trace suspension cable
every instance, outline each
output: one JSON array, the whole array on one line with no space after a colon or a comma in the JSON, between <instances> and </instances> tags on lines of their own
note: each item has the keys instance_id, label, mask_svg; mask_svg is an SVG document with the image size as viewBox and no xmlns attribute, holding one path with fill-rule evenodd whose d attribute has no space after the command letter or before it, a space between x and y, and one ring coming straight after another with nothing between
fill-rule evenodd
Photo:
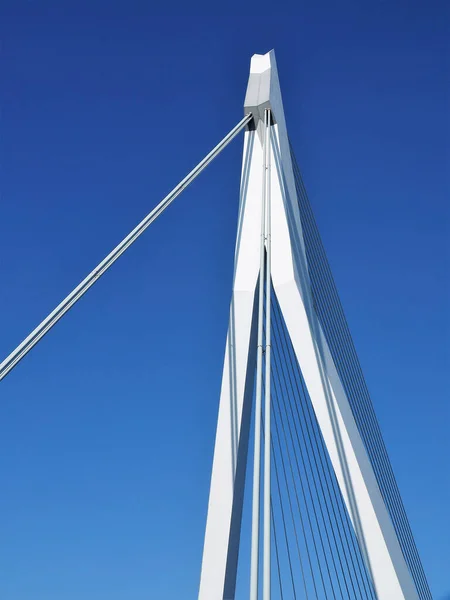
<instances>
[{"instance_id":1,"label":"suspension cable","mask_svg":"<svg viewBox=\"0 0 450 600\"><path fill-rule=\"evenodd\" d=\"M368 581L368 577L361 554L355 547L355 539L337 482L329 460L323 458L326 454L324 443L319 431L310 400L289 338L282 317L279 305L277 303L274 318L276 343L274 347L275 365L279 365L286 383L285 368L288 373L288 378L291 392L294 402L296 419L293 412L288 418L295 429L300 422L301 433L306 445L305 428L307 433L307 438L313 455L314 465L312 465L308 451L308 459L311 472L315 472L318 477L323 500L340 564L340 572L344 575L344 565L351 584L354 598L363 598L363 592L360 585L360 579L364 586L364 594L366 598L373 598L373 592L369 582L369 590L364 579ZM353 544L353 555L350 549L348 535L349 533ZM347 578L343 577L347 592L346 598L350 596L347 584ZM347 551L346 553L341 531L344 530ZM332 482L333 496L328 483L329 478ZM354 584L356 578L359 595L357 595ZM335 503L341 509L338 514L335 509ZM317 454L319 456L320 470L316 458ZM338 534L336 539L334 523ZM340 542L341 551L337 543L338 538ZM326 480L324 488L322 479ZM281 345L281 352L277 346ZM298 383L300 379L301 391ZM332 510L330 515L329 504ZM312 421L316 423L315 428Z\"/></svg>"},{"instance_id":2,"label":"suspension cable","mask_svg":"<svg viewBox=\"0 0 450 600\"><path fill-rule=\"evenodd\" d=\"M251 121L252 117L251 113L245 116L168 195L119 243L105 258L28 336L0 365L0 381L4 378L19 362L68 311L87 291L112 265L164 211L173 201L246 126Z\"/></svg>"},{"instance_id":3,"label":"suspension cable","mask_svg":"<svg viewBox=\"0 0 450 600\"><path fill-rule=\"evenodd\" d=\"M312 293L315 300L315 307L324 328L324 332L329 342L331 351L350 401L351 406L372 462L380 489L385 500L404 553L422 598L430 599L431 595L412 534L378 423L342 307L308 199L297 163L291 146L291 152L300 211L302 219L303 231L311 280Z\"/></svg>"},{"instance_id":4,"label":"suspension cable","mask_svg":"<svg viewBox=\"0 0 450 600\"><path fill-rule=\"evenodd\" d=\"M264 168L263 194L266 210L266 229L265 240L266 254L265 309L265 371L264 418L265 422L264 463L264 551L263 558L264 562L263 579L263 600L271 600L271 548L270 515L271 469L271 284L271 157L272 147L271 124L271 110L266 108L264 115Z\"/></svg>"},{"instance_id":5,"label":"suspension cable","mask_svg":"<svg viewBox=\"0 0 450 600\"><path fill-rule=\"evenodd\" d=\"M262 397L263 375L263 309L265 285L265 241L266 219L266 198L264 192L266 175L263 163L263 177L262 186L263 190L261 206L260 259L258 301L257 357L256 374L255 418L254 423L255 428L254 439L252 510L251 541L250 584L250 600L258 600L259 572L259 542L260 520L260 476L261 442ZM265 161L266 130L264 126L264 160Z\"/></svg>"},{"instance_id":6,"label":"suspension cable","mask_svg":"<svg viewBox=\"0 0 450 600\"><path fill-rule=\"evenodd\" d=\"M290 389L298 420L301 426L303 438L306 442L305 430L306 431L309 447L312 448L313 464L312 464L308 454L308 458L311 471L317 476L312 479L318 478L321 495L327 516L327 521L325 521L321 502L319 500L320 496L317 492L317 484L315 487L322 520L322 523L330 523L330 528L339 563L339 570L335 561L329 534L327 526L325 530L328 544L332 558L333 565L341 596L343 593L338 573L344 574L343 560L347 561L347 571L349 571L347 558L342 541L341 528L337 525L337 536L330 512L330 503L333 514L334 520L337 523L336 515L333 502L328 502L317 460L317 454L321 458L318 441L316 436L312 437L305 414L305 405L308 402L306 394L300 395L298 384L298 379L301 379L301 375L291 362L291 369L289 369L285 348L289 343L285 331L275 318L275 325L277 333L277 350L279 357L279 362L286 388L287 389L289 381ZM344 584L346 588L347 596L350 597L347 579L343 577ZM278 349L278 343L281 344L282 351L283 357ZM301 418L297 407L300 406L303 414ZM341 543L342 551L338 548L337 538ZM325 479L325 471L321 461L322 473ZM294 379L297 393L295 393L293 381ZM353 585L353 578L350 583ZM286 379L286 370L288 375ZM292 422L297 426L295 421Z\"/></svg>"}]
</instances>

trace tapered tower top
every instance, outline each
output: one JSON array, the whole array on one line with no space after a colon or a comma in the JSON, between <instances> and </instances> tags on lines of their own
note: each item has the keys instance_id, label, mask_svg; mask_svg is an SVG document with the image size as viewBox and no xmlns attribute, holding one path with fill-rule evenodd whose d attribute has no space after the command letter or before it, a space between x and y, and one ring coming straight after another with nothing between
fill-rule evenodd
<instances>
[{"instance_id":1,"label":"tapered tower top","mask_svg":"<svg viewBox=\"0 0 450 600\"><path fill-rule=\"evenodd\" d=\"M244 110L245 114L253 113L254 121L253 126L257 127L259 121L264 121L264 110L270 108L272 112L272 117L275 123L278 116L283 114L282 102L275 56L275 51L273 49L264 55L258 54L253 55L251 59L250 72L244 104Z\"/></svg>"}]
</instances>

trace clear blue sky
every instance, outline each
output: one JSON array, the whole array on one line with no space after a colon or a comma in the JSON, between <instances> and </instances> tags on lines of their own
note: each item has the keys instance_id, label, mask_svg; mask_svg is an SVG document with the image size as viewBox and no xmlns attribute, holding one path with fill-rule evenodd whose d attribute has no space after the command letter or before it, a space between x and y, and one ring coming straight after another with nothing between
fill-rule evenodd
<instances>
[{"instance_id":1,"label":"clear blue sky","mask_svg":"<svg viewBox=\"0 0 450 600\"><path fill-rule=\"evenodd\" d=\"M448 283L449 14L447 2L306 2L283 12L272 3L269 17L257 17L258 10L227 16L184 16L174 6L166 16L153 16L144 2L3 2L0 9L0 33L2 39L0 217L0 351L3 358L36 325L241 117L250 55L276 49L289 131L331 263L429 581L436 600L450 593L449 372ZM242 142L240 138L216 161L0 386L0 598L4 600L166 600L196 598L231 284Z\"/></svg>"}]
</instances>

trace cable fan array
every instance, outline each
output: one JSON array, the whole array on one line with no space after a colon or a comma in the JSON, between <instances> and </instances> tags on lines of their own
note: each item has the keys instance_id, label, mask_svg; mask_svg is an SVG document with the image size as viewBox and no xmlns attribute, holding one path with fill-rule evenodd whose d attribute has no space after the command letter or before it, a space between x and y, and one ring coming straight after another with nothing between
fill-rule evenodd
<instances>
[{"instance_id":1,"label":"cable fan array","mask_svg":"<svg viewBox=\"0 0 450 600\"><path fill-rule=\"evenodd\" d=\"M359 600L376 598L344 501L341 494L287 330L273 290L273 301L272 310L272 434L271 438L273 478L271 506L272 533L274 549L272 598L292 599Z\"/></svg>"},{"instance_id":2,"label":"cable fan array","mask_svg":"<svg viewBox=\"0 0 450 600\"><path fill-rule=\"evenodd\" d=\"M430 591L387 452L369 393L331 271L294 153L291 146L291 156L294 169L295 181L312 294L315 309L341 380L347 395L356 422L374 470L380 490L389 512L401 546L405 559L415 583L421 600L433 600Z\"/></svg>"}]
</instances>

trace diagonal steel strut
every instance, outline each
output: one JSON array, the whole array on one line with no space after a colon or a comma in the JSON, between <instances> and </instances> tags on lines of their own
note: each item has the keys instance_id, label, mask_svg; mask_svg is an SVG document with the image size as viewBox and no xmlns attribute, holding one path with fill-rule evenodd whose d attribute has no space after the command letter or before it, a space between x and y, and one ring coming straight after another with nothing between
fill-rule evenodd
<instances>
[{"instance_id":1,"label":"diagonal steel strut","mask_svg":"<svg viewBox=\"0 0 450 600\"><path fill-rule=\"evenodd\" d=\"M252 119L252 114L248 113L205 157L127 236L94 268L91 272L23 341L0 365L0 381L4 378L19 362L68 311L87 291L112 265L164 211L173 201L248 124Z\"/></svg>"}]
</instances>

